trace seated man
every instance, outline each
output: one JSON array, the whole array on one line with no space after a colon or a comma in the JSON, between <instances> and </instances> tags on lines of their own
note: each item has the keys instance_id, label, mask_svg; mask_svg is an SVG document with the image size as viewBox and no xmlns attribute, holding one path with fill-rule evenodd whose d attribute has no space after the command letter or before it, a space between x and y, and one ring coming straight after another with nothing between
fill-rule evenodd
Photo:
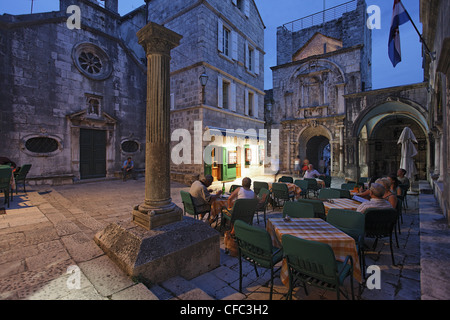
<instances>
[{"instance_id":1,"label":"seated man","mask_svg":"<svg viewBox=\"0 0 450 320\"><path fill-rule=\"evenodd\" d=\"M369 208L386 209L392 209L392 205L387 200L383 199L383 197L385 193L385 187L382 185L378 183L373 183L370 188L370 201L364 202L358 207L356 211L363 213Z\"/></svg>"},{"instance_id":2,"label":"seated man","mask_svg":"<svg viewBox=\"0 0 450 320\"><path fill-rule=\"evenodd\" d=\"M221 196L222 192L221 189L216 195L212 195L208 189L211 185L214 179L211 175L207 175L200 180L195 181L191 186L189 193L190 193L193 199L194 205L199 213L200 212L201 219L203 219L204 215L211 210L211 203ZM216 217L210 217L211 219Z\"/></svg>"},{"instance_id":3,"label":"seated man","mask_svg":"<svg viewBox=\"0 0 450 320\"><path fill-rule=\"evenodd\" d=\"M317 170L315 170L312 164L309 164L308 167L309 168L305 171L304 178L317 178L321 175L320 174Z\"/></svg>"},{"instance_id":4,"label":"seated man","mask_svg":"<svg viewBox=\"0 0 450 320\"><path fill-rule=\"evenodd\" d=\"M123 181L126 181L127 175L130 174L134 178L132 179L136 180L136 177L133 168L134 170L134 163L131 157L127 157L129 158L124 162L122 167L123 175Z\"/></svg>"},{"instance_id":5,"label":"seated man","mask_svg":"<svg viewBox=\"0 0 450 320\"><path fill-rule=\"evenodd\" d=\"M407 172L405 169L399 169L397 172L397 179L399 180L401 188L402 187L404 186L405 189L409 189L410 187L410 180L405 176Z\"/></svg>"}]
</instances>

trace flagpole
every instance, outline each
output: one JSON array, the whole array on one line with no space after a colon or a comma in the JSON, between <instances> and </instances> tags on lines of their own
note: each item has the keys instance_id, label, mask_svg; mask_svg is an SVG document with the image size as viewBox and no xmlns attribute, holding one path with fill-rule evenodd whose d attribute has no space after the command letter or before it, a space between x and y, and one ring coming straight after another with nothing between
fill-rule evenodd
<instances>
[{"instance_id":1,"label":"flagpole","mask_svg":"<svg viewBox=\"0 0 450 320\"><path fill-rule=\"evenodd\" d=\"M427 52L430 56L433 61L435 60L435 53L432 53L419 31L411 17L409 13L406 9L401 0L399 2L401 3L405 11L405 12L412 24L420 38L421 41L424 45Z\"/></svg>"}]
</instances>

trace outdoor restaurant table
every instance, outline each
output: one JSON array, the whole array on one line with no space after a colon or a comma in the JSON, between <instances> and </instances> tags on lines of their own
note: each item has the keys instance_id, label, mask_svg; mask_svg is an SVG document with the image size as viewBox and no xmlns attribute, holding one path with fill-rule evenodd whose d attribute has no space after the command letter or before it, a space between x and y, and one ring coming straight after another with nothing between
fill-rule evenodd
<instances>
[{"instance_id":1,"label":"outdoor restaurant table","mask_svg":"<svg viewBox=\"0 0 450 320\"><path fill-rule=\"evenodd\" d=\"M325 209L325 214L327 215L330 208L341 209L352 210L356 211L357 209L361 204L362 203L351 199L343 198L338 198L336 199L330 199L334 202L332 203L327 200L324 200L323 202Z\"/></svg>"},{"instance_id":2,"label":"outdoor restaurant table","mask_svg":"<svg viewBox=\"0 0 450 320\"><path fill-rule=\"evenodd\" d=\"M302 190L299 186L293 183L279 182L281 183L285 183L288 187L289 194L294 194L296 200L300 199L302 196L301 194ZM268 185L271 192L272 190L272 182L268 182Z\"/></svg>"},{"instance_id":3,"label":"outdoor restaurant table","mask_svg":"<svg viewBox=\"0 0 450 320\"><path fill-rule=\"evenodd\" d=\"M274 246L280 248L282 247L281 240L283 234L289 234L303 239L316 241L330 245L338 261L344 261L349 254L353 259L354 277L358 282L362 283L362 276L358 253L354 239L345 233L320 218L291 218L290 222L282 218L269 218L267 224L266 228L270 235ZM289 286L289 273L286 259L283 259L282 266L280 273L280 278L284 285Z\"/></svg>"}]
</instances>

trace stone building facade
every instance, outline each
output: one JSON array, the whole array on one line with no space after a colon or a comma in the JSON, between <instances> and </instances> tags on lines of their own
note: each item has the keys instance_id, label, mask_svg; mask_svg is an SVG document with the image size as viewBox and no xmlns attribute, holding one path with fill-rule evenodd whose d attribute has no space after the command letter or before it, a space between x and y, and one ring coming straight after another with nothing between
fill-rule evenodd
<instances>
[{"instance_id":1,"label":"stone building facade","mask_svg":"<svg viewBox=\"0 0 450 320\"><path fill-rule=\"evenodd\" d=\"M434 171L432 171L428 178L432 183L435 195L438 199L443 212L450 224L450 130L450 114L449 110L450 104L450 22L448 17L450 16L450 2L441 0L435 1L430 1L420 0L420 15L423 26L423 37L427 45L428 49L423 45L424 55L423 53L424 75L428 82L427 94L429 109L429 120L430 132L435 141L434 146Z\"/></svg>"},{"instance_id":2,"label":"stone building facade","mask_svg":"<svg viewBox=\"0 0 450 320\"><path fill-rule=\"evenodd\" d=\"M271 114L272 123L271 129L280 129L280 170L293 173L295 156L299 155L302 160L306 158L318 169L321 158L329 164L328 172L332 175L345 176L345 153L346 145L345 126L346 112L345 95L364 91L371 88L371 30L366 27L367 16L365 1L358 0L346 5L336 19L326 20L318 25L307 25L312 16L288 23L277 29L277 66L272 67L273 73L273 104ZM316 15L326 18L331 12L325 11Z\"/></svg>"},{"instance_id":3,"label":"stone building facade","mask_svg":"<svg viewBox=\"0 0 450 320\"><path fill-rule=\"evenodd\" d=\"M225 181L248 175L263 174L264 134L260 134L260 129L264 129L264 26L254 0L210 0L206 1L188 0L176 0L168 2L163 0L153 0L148 2L148 20L158 23L183 36L179 46L172 51L171 72L171 127L173 132L172 139L172 177L176 179L187 175L212 174L216 180ZM203 88L199 78L206 74L208 81Z\"/></svg>"},{"instance_id":4,"label":"stone building facade","mask_svg":"<svg viewBox=\"0 0 450 320\"><path fill-rule=\"evenodd\" d=\"M145 146L145 65L126 43L127 19L133 19L133 16L121 18L117 11L117 0L106 0L103 8L93 1L83 0L74 1L60 0L60 11L39 14L15 16L7 15L0 16L0 96L1 106L0 129L0 154L9 157L19 165L30 163L32 167L29 174L30 182L37 180L41 183L69 183L81 179L113 176L127 156L132 156L137 163L144 163L142 150ZM81 10L81 29L69 28L67 22L70 15L66 13L67 7L76 4Z\"/></svg>"},{"instance_id":5,"label":"stone building facade","mask_svg":"<svg viewBox=\"0 0 450 320\"><path fill-rule=\"evenodd\" d=\"M102 6L96 0L60 0L60 10L56 12L15 16L6 14L0 17L0 99L1 103L0 124L0 153L19 164L31 163L30 183L70 183L82 179L110 177L117 175L124 160L129 156L133 157L137 167L143 169L145 161L146 58L144 50L138 43L136 33L150 21L163 25L183 36L180 46L172 51L171 70L171 123L173 134L173 178L183 181L190 172L194 178L205 173L213 173L219 181L262 171L260 160L264 143L260 140L259 129L264 129L264 73L264 26L254 0L163 1L159 0L145 1L141 7L123 16L118 15L118 0L106 0ZM81 13L81 29L70 27L68 21L71 15L67 10L70 5L79 6ZM212 143L216 148L205 152L210 161L213 151L215 158L210 166L204 165L203 149ZM189 149L177 135L178 132L189 133ZM243 129L226 141L223 136L227 130ZM210 78L203 89L198 76L204 73Z\"/></svg>"}]
</instances>

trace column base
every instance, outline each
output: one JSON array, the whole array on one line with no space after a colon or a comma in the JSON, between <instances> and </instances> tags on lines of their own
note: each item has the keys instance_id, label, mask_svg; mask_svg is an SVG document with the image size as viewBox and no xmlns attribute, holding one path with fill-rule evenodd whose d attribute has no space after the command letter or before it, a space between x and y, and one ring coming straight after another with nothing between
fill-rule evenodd
<instances>
[{"instance_id":1,"label":"column base","mask_svg":"<svg viewBox=\"0 0 450 320\"><path fill-rule=\"evenodd\" d=\"M144 280L153 284L160 283L176 276L180 276L188 280L195 278L220 266L220 233L205 223L185 216L181 221L149 231L145 230L129 220L110 224L95 235L94 240L97 244L114 263L129 276Z\"/></svg>"},{"instance_id":2,"label":"column base","mask_svg":"<svg viewBox=\"0 0 450 320\"><path fill-rule=\"evenodd\" d=\"M159 227L169 224L181 221L183 218L183 210L173 203L172 202L167 205L160 207L151 207L144 204L134 207L132 214L132 221L136 224L142 227L147 230L152 230Z\"/></svg>"}]
</instances>

